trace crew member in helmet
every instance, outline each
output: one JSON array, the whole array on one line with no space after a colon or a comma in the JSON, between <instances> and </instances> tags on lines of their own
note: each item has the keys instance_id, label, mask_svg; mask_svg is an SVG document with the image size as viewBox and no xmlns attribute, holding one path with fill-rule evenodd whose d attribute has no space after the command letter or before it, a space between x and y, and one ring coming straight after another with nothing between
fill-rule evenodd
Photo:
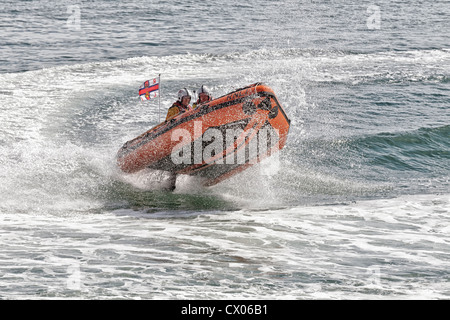
<instances>
[{"instance_id":1,"label":"crew member in helmet","mask_svg":"<svg viewBox=\"0 0 450 320\"><path fill-rule=\"evenodd\" d=\"M199 105L210 101L213 100L212 95L211 96L209 89L205 86L203 85L199 88L198 93L198 98L197 102L194 103L193 107L194 109Z\"/></svg>"},{"instance_id":2,"label":"crew member in helmet","mask_svg":"<svg viewBox=\"0 0 450 320\"><path fill-rule=\"evenodd\" d=\"M189 103L190 103L191 99L191 94L188 89L184 88L178 91L178 99L169 109L167 113L166 120L167 121L171 119L177 115L184 112L192 110L192 108Z\"/></svg>"},{"instance_id":3,"label":"crew member in helmet","mask_svg":"<svg viewBox=\"0 0 450 320\"><path fill-rule=\"evenodd\" d=\"M192 108L189 104L191 100L191 94L188 89L184 88L178 91L178 98L176 102L169 108L167 113L166 120L167 121L173 118L177 115L184 112L192 110ZM165 188L166 190L175 191L177 175L175 172L169 172L169 176L167 180L167 184L168 184Z\"/></svg>"}]
</instances>

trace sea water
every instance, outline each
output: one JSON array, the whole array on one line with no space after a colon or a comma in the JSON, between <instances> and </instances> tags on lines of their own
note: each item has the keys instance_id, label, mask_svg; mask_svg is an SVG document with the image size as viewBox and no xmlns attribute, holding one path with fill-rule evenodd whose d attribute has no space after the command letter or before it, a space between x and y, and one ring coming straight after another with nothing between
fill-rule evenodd
<instances>
[{"instance_id":1,"label":"sea water","mask_svg":"<svg viewBox=\"0 0 450 320\"><path fill-rule=\"evenodd\" d=\"M4 2L0 23L0 299L50 299L54 298L113 299L448 299L450 295L450 49L448 45L450 6L449 1L361 1L355 4L340 0L270 1L170 1L160 2L60 1ZM276 160L270 159L212 188L202 188L190 177L180 176L175 193L162 190L163 172L146 171L126 176L117 169L114 157L123 143L156 125L183 86L194 90L205 83L216 97L255 82L264 82L273 89L291 121L288 142ZM160 74L162 86L161 111L157 100L141 103L136 92L143 82Z\"/></svg>"}]
</instances>

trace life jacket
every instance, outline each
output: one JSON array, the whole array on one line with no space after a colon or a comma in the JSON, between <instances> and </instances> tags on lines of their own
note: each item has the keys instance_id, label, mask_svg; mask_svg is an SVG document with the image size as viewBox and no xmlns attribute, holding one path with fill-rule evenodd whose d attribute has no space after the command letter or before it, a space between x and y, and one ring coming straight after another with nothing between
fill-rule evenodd
<instances>
[{"instance_id":1,"label":"life jacket","mask_svg":"<svg viewBox=\"0 0 450 320\"><path fill-rule=\"evenodd\" d=\"M181 113L192 110L192 108L190 105L186 106L186 107L182 105L180 101L176 101L168 110L166 118L166 121L170 120L172 118Z\"/></svg>"}]
</instances>

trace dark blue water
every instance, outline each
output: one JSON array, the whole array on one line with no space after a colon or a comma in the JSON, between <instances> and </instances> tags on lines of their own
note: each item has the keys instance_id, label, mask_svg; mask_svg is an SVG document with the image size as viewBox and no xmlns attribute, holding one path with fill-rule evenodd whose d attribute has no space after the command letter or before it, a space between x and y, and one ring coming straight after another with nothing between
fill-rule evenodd
<instances>
[{"instance_id":1,"label":"dark blue water","mask_svg":"<svg viewBox=\"0 0 450 320\"><path fill-rule=\"evenodd\" d=\"M285 1L281 2L253 1L246 4L234 1L221 2L212 0L206 4L198 1L171 1L164 3L152 2L144 4L134 1L108 2L61 1L57 3L49 1L7 1L2 4L1 19L1 71L16 72L52 66L86 62L116 60L139 56L162 56L191 53L216 53L245 52L254 49L298 48L325 53L329 51L364 53L416 50L427 50L448 48L448 37L450 14L448 1L440 0L431 2L421 1L402 2L384 1L375 4L370 1L361 1L356 4L349 4L341 0Z\"/></svg>"},{"instance_id":2,"label":"dark blue water","mask_svg":"<svg viewBox=\"0 0 450 320\"><path fill-rule=\"evenodd\" d=\"M339 0L307 1L200 2L196 1L137 2L31 1L3 2L0 14L0 222L0 298L120 298L173 299L272 298L276 299L407 298L447 299L449 295L450 131L450 50L448 43L450 8L449 1L365 2L354 4ZM158 102L140 103L136 92L142 82L159 74L162 78L162 113L173 102L180 87L195 89L206 83L216 97L260 80L273 88L292 122L288 142L277 164L270 160L214 187L203 190L190 177L180 177L175 194L161 191L162 172L144 172L126 176L115 167L115 154L122 144L158 123Z\"/></svg>"}]
</instances>

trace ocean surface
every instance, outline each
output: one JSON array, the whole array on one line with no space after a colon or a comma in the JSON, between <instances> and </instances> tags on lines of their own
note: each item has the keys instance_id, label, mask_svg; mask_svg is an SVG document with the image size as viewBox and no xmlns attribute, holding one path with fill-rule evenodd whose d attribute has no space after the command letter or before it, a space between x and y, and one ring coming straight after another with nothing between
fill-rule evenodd
<instances>
[{"instance_id":1,"label":"ocean surface","mask_svg":"<svg viewBox=\"0 0 450 320\"><path fill-rule=\"evenodd\" d=\"M0 25L0 299L450 299L450 1L361 1L357 3L340 0L270 1L105 1L1 1ZM162 190L163 172L120 173L114 159L122 144L157 124L160 111L157 101L141 102L136 92L143 82L160 74L162 83L162 117L180 89L208 85L216 97L258 81L271 86L292 122L288 141L277 162L270 159L212 188L200 188L191 177L180 177L174 194Z\"/></svg>"}]
</instances>

